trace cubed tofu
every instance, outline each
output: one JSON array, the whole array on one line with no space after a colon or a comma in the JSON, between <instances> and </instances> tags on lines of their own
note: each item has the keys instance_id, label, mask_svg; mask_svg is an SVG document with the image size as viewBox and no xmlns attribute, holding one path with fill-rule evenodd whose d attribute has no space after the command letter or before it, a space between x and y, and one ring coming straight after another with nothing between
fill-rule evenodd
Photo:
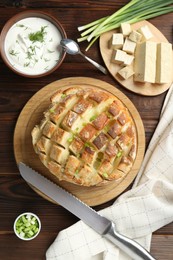
<instances>
[{"instance_id":1,"label":"cubed tofu","mask_svg":"<svg viewBox=\"0 0 173 260\"><path fill-rule=\"evenodd\" d=\"M128 36L131 32L132 31L131 26L130 24L126 23L121 23L120 28L120 30L124 36Z\"/></svg>"},{"instance_id":2,"label":"cubed tofu","mask_svg":"<svg viewBox=\"0 0 173 260\"><path fill-rule=\"evenodd\" d=\"M136 46L136 44L133 40L132 42L129 38L126 38L123 46L122 50L130 54L134 54Z\"/></svg>"},{"instance_id":3,"label":"cubed tofu","mask_svg":"<svg viewBox=\"0 0 173 260\"><path fill-rule=\"evenodd\" d=\"M156 56L157 44L158 43L154 42L146 41L148 42L144 42L137 44L136 52L135 53L134 72L135 72L134 76L134 80L137 81L142 82L146 82L155 83L156 71Z\"/></svg>"},{"instance_id":4,"label":"cubed tofu","mask_svg":"<svg viewBox=\"0 0 173 260\"><path fill-rule=\"evenodd\" d=\"M122 33L114 33L111 38L109 42L109 48L112 49L118 49L122 48L124 42L124 38Z\"/></svg>"},{"instance_id":5,"label":"cubed tofu","mask_svg":"<svg viewBox=\"0 0 173 260\"><path fill-rule=\"evenodd\" d=\"M120 64L124 63L126 54L126 52L121 50L115 50L113 51L112 60L111 60L113 63Z\"/></svg>"},{"instance_id":6,"label":"cubed tofu","mask_svg":"<svg viewBox=\"0 0 173 260\"><path fill-rule=\"evenodd\" d=\"M132 31L129 36L129 39L132 41L137 43L141 41L142 37L142 34L136 31L137 30L132 30Z\"/></svg>"},{"instance_id":7,"label":"cubed tofu","mask_svg":"<svg viewBox=\"0 0 173 260\"><path fill-rule=\"evenodd\" d=\"M127 79L131 77L134 73L133 67L131 66L127 66L123 68L118 71L118 73L122 78L126 80Z\"/></svg>"},{"instance_id":8,"label":"cubed tofu","mask_svg":"<svg viewBox=\"0 0 173 260\"><path fill-rule=\"evenodd\" d=\"M153 37L153 33L152 35L151 31L147 25L143 26L138 29L138 32L142 34L142 41L147 41Z\"/></svg>"},{"instance_id":9,"label":"cubed tofu","mask_svg":"<svg viewBox=\"0 0 173 260\"><path fill-rule=\"evenodd\" d=\"M123 64L126 66L129 65L131 65L134 59L134 56L129 54L126 54L125 59Z\"/></svg>"},{"instance_id":10,"label":"cubed tofu","mask_svg":"<svg viewBox=\"0 0 173 260\"><path fill-rule=\"evenodd\" d=\"M157 45L157 55L156 72L156 83L167 83L172 82L173 63L172 46L172 44L164 42L162 42Z\"/></svg>"}]
</instances>

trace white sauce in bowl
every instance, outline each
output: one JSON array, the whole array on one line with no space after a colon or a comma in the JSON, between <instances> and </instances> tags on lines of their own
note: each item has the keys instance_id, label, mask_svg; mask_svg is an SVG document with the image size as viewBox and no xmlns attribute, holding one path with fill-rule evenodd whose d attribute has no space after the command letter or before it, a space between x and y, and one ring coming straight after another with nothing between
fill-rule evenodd
<instances>
[{"instance_id":1,"label":"white sauce in bowl","mask_svg":"<svg viewBox=\"0 0 173 260\"><path fill-rule=\"evenodd\" d=\"M40 18L33 17L29 17L21 20L16 23L11 27L7 33L5 40L5 52L8 59L14 68L20 72L24 73L28 75L37 75L45 73L53 68L58 62L60 58L61 52L59 47L60 41L62 37L60 32L56 26L47 20Z\"/></svg>"}]
</instances>

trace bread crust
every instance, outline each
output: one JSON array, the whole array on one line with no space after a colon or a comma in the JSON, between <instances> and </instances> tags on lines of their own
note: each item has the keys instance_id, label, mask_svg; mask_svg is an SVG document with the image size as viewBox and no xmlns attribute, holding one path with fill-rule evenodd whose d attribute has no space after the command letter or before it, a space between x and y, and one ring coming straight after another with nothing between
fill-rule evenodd
<instances>
[{"instance_id":1,"label":"bread crust","mask_svg":"<svg viewBox=\"0 0 173 260\"><path fill-rule=\"evenodd\" d=\"M74 87L58 91L50 98L50 107L45 111L43 120L33 128L31 135L34 149L42 162L56 178L79 185L86 186L104 185L111 181L120 181L129 173L135 161L137 148L137 139L136 128L132 117L126 106L116 97L109 92L95 88L89 88L85 89L78 87Z\"/></svg>"}]
</instances>

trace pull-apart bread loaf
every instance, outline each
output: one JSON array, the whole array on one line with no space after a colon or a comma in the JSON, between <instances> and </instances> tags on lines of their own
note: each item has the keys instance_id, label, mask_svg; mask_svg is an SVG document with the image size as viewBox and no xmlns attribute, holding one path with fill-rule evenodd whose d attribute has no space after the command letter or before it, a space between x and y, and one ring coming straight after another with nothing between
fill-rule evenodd
<instances>
[{"instance_id":1,"label":"pull-apart bread loaf","mask_svg":"<svg viewBox=\"0 0 173 260\"><path fill-rule=\"evenodd\" d=\"M118 98L106 91L95 88L91 88L74 87L68 89L56 92L51 98L51 105L44 114L44 118L39 125L36 125L32 131L32 138L34 149L42 162L58 180L64 180L78 185L89 186L100 185L115 180L121 180L131 170L136 156L137 138L134 122L127 108Z\"/></svg>"}]
</instances>

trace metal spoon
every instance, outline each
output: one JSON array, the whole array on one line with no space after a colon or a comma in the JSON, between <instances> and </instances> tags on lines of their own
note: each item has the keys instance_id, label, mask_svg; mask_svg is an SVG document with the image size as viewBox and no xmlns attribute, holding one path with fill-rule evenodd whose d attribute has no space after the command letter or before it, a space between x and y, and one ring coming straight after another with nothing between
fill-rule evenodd
<instances>
[{"instance_id":1,"label":"metal spoon","mask_svg":"<svg viewBox=\"0 0 173 260\"><path fill-rule=\"evenodd\" d=\"M102 66L85 55L81 52L78 44L74 41L70 39L62 39L60 42L60 44L67 53L73 55L80 54L82 56L96 67L105 74L107 74L107 70Z\"/></svg>"}]
</instances>

